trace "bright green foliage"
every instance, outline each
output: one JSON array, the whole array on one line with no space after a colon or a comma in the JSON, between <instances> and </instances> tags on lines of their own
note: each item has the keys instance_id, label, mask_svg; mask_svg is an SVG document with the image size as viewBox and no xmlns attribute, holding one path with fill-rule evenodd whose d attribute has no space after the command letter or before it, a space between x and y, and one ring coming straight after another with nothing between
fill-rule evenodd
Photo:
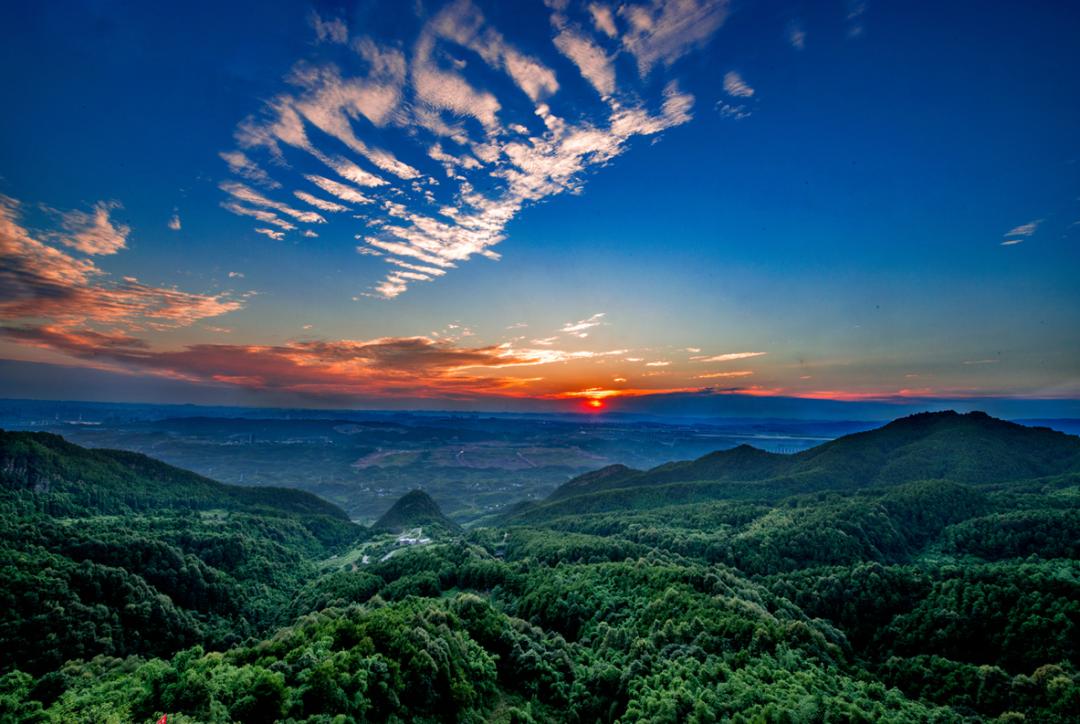
<instances>
[{"instance_id":1,"label":"bright green foliage","mask_svg":"<svg viewBox=\"0 0 1080 724\"><path fill-rule=\"evenodd\" d=\"M169 481L192 495L191 480L140 462L123 485L109 485L110 456L83 479L56 477L90 462L52 440L45 446L59 461L8 466L4 511L0 542L0 721L151 721L168 712L170 722L496 721L501 722L873 722L1075 721L1080 707L1080 500L1070 438L975 416L921 416L786 458L743 448L643 473L614 467L577 481L546 504L522 509L502 527L468 531L432 523L432 544L396 547L394 534L373 537L310 505L245 503L211 485L208 500L184 503ZM442 517L437 507L416 496L399 506L406 526ZM768 468L770 479L740 483L739 476ZM25 438L14 438L15 460L28 460ZM688 470L708 478L672 480ZM619 487L652 475L656 483ZM155 503L138 499L141 484Z\"/></svg>"}]
</instances>

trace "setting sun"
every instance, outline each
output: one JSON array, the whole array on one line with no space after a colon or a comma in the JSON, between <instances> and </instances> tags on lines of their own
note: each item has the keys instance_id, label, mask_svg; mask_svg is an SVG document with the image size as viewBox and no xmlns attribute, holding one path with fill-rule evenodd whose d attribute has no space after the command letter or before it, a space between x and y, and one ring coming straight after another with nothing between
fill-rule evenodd
<instances>
[{"instance_id":1,"label":"setting sun","mask_svg":"<svg viewBox=\"0 0 1080 724\"><path fill-rule=\"evenodd\" d=\"M600 399L589 399L586 403L587 407L596 410L604 408L604 402Z\"/></svg>"}]
</instances>

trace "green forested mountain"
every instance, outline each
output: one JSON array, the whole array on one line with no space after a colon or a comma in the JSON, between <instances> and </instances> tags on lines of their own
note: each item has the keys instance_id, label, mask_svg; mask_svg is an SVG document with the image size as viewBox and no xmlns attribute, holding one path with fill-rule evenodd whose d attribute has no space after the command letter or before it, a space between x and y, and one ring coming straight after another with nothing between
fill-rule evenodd
<instances>
[{"instance_id":1,"label":"green forested mountain","mask_svg":"<svg viewBox=\"0 0 1080 724\"><path fill-rule=\"evenodd\" d=\"M826 490L846 490L899 484L928 479L943 479L979 486L1070 473L1080 473L1080 438L1044 428L1032 428L989 417L982 413L922 413L894 421L877 430L849 435L794 455L773 454L745 445L712 453L696 460L670 463L643 472L616 465L577 477L557 489L545 502L506 513L506 519L534 521L571 512L598 512L727 499L777 500L788 496Z\"/></svg>"},{"instance_id":2,"label":"green forested mountain","mask_svg":"<svg viewBox=\"0 0 1080 724\"><path fill-rule=\"evenodd\" d=\"M117 450L89 449L68 443L60 436L47 433L12 432L0 430L0 487L54 514L77 513L126 513L145 510L186 510L217 509L327 517L347 522L348 517L341 509L309 493L285 488L229 486L166 464L144 455Z\"/></svg>"},{"instance_id":3,"label":"green forested mountain","mask_svg":"<svg viewBox=\"0 0 1080 724\"><path fill-rule=\"evenodd\" d=\"M87 450L48 433L0 432L0 577L0 647L7 663L41 675L72 658L91 658L98 655L166 654L201 641L223 646L282 623L275 612L289 601L289 593L315 572L314 561L367 535L338 508L310 494L295 490L228 486L137 454L108 450Z\"/></svg>"},{"instance_id":4,"label":"green forested mountain","mask_svg":"<svg viewBox=\"0 0 1080 724\"><path fill-rule=\"evenodd\" d=\"M420 527L435 528L443 531L454 532L460 531L460 527L444 515L439 507L426 492L416 489L403 496L372 526L372 530L399 532L411 528Z\"/></svg>"},{"instance_id":5,"label":"green forested mountain","mask_svg":"<svg viewBox=\"0 0 1080 724\"><path fill-rule=\"evenodd\" d=\"M438 524L438 506L418 490L398 502L386 530L423 525L431 544L403 545L394 534L358 529L309 501L241 499L225 487L142 459L138 464L31 436L4 438L3 534L0 538L0 721L151 721L168 712L170 722L365 721L637 722L1075 721L1080 707L1080 439L975 415L918 415L790 457L741 448L643 472L615 466L573 480L540 506L525 507L495 526L462 530ZM7 452L29 450L36 442L61 459L48 462ZM196 482L206 486L206 496L180 504Z\"/></svg>"}]
</instances>

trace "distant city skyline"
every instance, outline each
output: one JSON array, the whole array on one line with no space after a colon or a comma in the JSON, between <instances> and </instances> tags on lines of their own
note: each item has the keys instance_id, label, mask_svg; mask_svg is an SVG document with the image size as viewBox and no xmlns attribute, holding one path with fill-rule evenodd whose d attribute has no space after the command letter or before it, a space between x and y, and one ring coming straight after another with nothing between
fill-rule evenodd
<instances>
[{"instance_id":1,"label":"distant city skyline","mask_svg":"<svg viewBox=\"0 0 1080 724\"><path fill-rule=\"evenodd\" d=\"M1080 98L1073 90L1080 61L1080 9L1047 5L725 2L713 0L501 3L459 0L445 3L190 4L172 11L107 2L5 8L0 47L8 72L0 82L9 109L0 128L0 397L313 407L826 416L862 409L881 419L917 409L983 409L1006 417L1080 416Z\"/></svg>"}]
</instances>

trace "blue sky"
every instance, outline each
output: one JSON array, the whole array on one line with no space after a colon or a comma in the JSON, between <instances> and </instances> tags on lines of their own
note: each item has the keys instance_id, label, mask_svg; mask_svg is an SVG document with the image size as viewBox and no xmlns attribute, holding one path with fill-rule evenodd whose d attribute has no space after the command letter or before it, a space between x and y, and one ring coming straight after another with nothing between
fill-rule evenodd
<instances>
[{"instance_id":1,"label":"blue sky","mask_svg":"<svg viewBox=\"0 0 1080 724\"><path fill-rule=\"evenodd\" d=\"M7 73L0 81L10 111L0 119L0 237L6 272L0 272L0 358L36 365L44 395L52 378L90 368L133 381L168 381L170 399L184 402L184 384L248 402L373 406L604 404L693 395L904 401L1004 398L1070 400L1080 397L1080 97L1075 90L1080 12L1061 4L789 3L685 1L487 3L187 4L168 13L146 4L102 2L4 8L0 47ZM0 394L29 389L22 374Z\"/></svg>"}]
</instances>

